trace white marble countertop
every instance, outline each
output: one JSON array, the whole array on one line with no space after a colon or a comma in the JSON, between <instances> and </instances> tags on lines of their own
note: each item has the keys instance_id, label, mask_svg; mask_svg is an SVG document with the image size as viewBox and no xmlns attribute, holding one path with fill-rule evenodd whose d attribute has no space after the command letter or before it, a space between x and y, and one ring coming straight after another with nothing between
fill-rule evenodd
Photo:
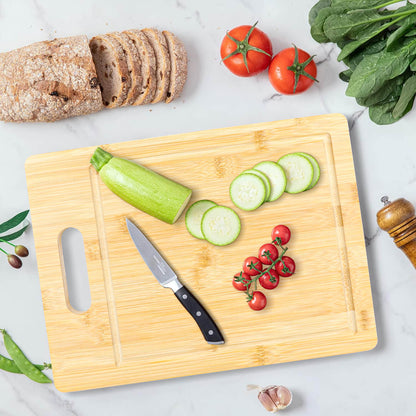
<instances>
[{"instance_id":1,"label":"white marble countertop","mask_svg":"<svg viewBox=\"0 0 416 416\"><path fill-rule=\"evenodd\" d=\"M68 2L31 0L11 1L0 0L0 50L4 51L49 38L86 33L90 35L135 27L153 26L171 30L184 40L189 54L189 78L182 99L168 105L114 110L51 124L0 124L0 219L5 219L28 207L24 162L32 154L191 131L335 112L344 113L350 121L351 135L367 248L379 340L377 347L370 352L112 388L68 394L59 393L53 386L39 385L14 374L0 372L0 414L13 416L126 415L266 415L254 395L244 391L247 384L285 384L293 390L295 397L292 407L285 412L291 415L364 415L414 415L416 406L413 399L416 380L415 348L416 344L416 271L386 233L378 232L375 215L380 206L380 197L386 193L392 199L403 196L416 204L416 141L415 136L416 110L392 126L379 127L369 121L368 114L344 94L345 84L338 79L339 65L336 60L336 49L330 45L319 45L310 38L307 15L315 0L282 1L270 0L236 0L224 1L159 0L145 1L75 0ZM219 45L226 30L238 25L260 21L259 25L272 39L275 52L293 43L317 55L319 83L302 95L286 98L275 94L265 74L249 79L235 77L224 68L219 59ZM9 328L18 343L37 361L48 360L48 349L35 256L31 255L21 270L14 270L0 257L0 327ZM32 231L30 231L20 240L34 252Z\"/></svg>"}]
</instances>

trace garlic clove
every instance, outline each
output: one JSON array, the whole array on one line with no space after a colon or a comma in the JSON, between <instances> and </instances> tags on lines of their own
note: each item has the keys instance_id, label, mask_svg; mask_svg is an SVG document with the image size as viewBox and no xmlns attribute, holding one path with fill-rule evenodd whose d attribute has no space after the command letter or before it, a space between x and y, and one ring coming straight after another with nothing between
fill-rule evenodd
<instances>
[{"instance_id":1,"label":"garlic clove","mask_svg":"<svg viewBox=\"0 0 416 416\"><path fill-rule=\"evenodd\" d=\"M266 410L270 412L274 412L278 410L277 409L275 403L266 391L260 391L258 395L258 398L261 403Z\"/></svg>"},{"instance_id":2,"label":"garlic clove","mask_svg":"<svg viewBox=\"0 0 416 416\"><path fill-rule=\"evenodd\" d=\"M292 401L292 395L289 389L283 386L267 386L258 393L258 398L267 411L275 413L276 411L284 409L290 405Z\"/></svg>"}]
</instances>

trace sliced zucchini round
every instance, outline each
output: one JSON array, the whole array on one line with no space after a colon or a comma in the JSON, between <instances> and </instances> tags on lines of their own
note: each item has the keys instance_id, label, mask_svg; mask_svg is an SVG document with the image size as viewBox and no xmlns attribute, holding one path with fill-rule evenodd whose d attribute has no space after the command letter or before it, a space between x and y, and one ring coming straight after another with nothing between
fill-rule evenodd
<instances>
[{"instance_id":1,"label":"sliced zucchini round","mask_svg":"<svg viewBox=\"0 0 416 416\"><path fill-rule=\"evenodd\" d=\"M270 196L271 190L271 184L269 178L262 172L254 169L250 169L243 172L244 173L250 173L260 177L263 181L265 185L266 189L266 194L264 203L266 201L267 201Z\"/></svg>"},{"instance_id":2,"label":"sliced zucchini round","mask_svg":"<svg viewBox=\"0 0 416 416\"><path fill-rule=\"evenodd\" d=\"M297 153L307 158L311 163L313 167L314 171L314 173L313 178L311 183L306 190L312 189L317 183L320 177L320 167L316 159L311 155L307 153L301 152Z\"/></svg>"},{"instance_id":3,"label":"sliced zucchini round","mask_svg":"<svg viewBox=\"0 0 416 416\"><path fill-rule=\"evenodd\" d=\"M313 164L305 157L297 153L291 153L284 156L278 160L278 164L282 167L286 175L287 181L285 192L294 194L302 192L308 188L312 182L314 174Z\"/></svg>"},{"instance_id":4,"label":"sliced zucchini round","mask_svg":"<svg viewBox=\"0 0 416 416\"><path fill-rule=\"evenodd\" d=\"M263 173L268 177L271 185L271 192L269 198L266 200L270 202L277 200L281 196L285 190L287 181L285 173L283 169L276 162L268 161L263 161L254 166L254 169Z\"/></svg>"},{"instance_id":5,"label":"sliced zucchini round","mask_svg":"<svg viewBox=\"0 0 416 416\"><path fill-rule=\"evenodd\" d=\"M191 235L199 239L204 239L201 226L203 216L207 210L217 205L217 204L212 201L208 200L199 200L191 205L187 211L185 217L185 223L188 230Z\"/></svg>"},{"instance_id":6,"label":"sliced zucchini round","mask_svg":"<svg viewBox=\"0 0 416 416\"><path fill-rule=\"evenodd\" d=\"M238 238L241 228L241 223L239 218L235 211L230 208L221 206L214 206L206 211L202 218L201 228L204 238L209 242L217 246L224 246L232 243Z\"/></svg>"},{"instance_id":7,"label":"sliced zucchini round","mask_svg":"<svg viewBox=\"0 0 416 416\"><path fill-rule=\"evenodd\" d=\"M266 194L266 186L263 180L258 176L251 173L243 173L236 177L230 185L230 196L233 203L239 208L246 211L251 211L257 209L264 202Z\"/></svg>"}]
</instances>

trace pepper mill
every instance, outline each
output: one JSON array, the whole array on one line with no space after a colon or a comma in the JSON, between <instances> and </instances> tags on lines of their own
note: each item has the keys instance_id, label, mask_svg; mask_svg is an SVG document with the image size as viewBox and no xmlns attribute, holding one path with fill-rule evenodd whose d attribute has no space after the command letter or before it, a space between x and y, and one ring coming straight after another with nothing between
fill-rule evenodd
<instances>
[{"instance_id":1,"label":"pepper mill","mask_svg":"<svg viewBox=\"0 0 416 416\"><path fill-rule=\"evenodd\" d=\"M416 269L416 223L415 208L410 202L403 198L400 198L390 203L388 196L383 196L380 201L384 203L384 207L377 213L377 221L380 228L388 232L393 239L396 245L405 253Z\"/></svg>"}]
</instances>

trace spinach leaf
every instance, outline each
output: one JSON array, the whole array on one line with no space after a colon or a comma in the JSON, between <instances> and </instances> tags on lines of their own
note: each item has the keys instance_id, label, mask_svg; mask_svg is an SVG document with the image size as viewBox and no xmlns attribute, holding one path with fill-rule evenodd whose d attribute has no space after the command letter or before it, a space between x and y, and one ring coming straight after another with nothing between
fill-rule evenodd
<instances>
[{"instance_id":1,"label":"spinach leaf","mask_svg":"<svg viewBox=\"0 0 416 416\"><path fill-rule=\"evenodd\" d=\"M351 76L353 72L353 70L352 69L349 69L345 70L340 73L339 72L339 77L342 81L347 82L349 82Z\"/></svg>"},{"instance_id":2,"label":"spinach leaf","mask_svg":"<svg viewBox=\"0 0 416 416\"><path fill-rule=\"evenodd\" d=\"M392 97L399 97L401 92L403 83L406 77L409 77L409 74L405 75L404 74L397 77L392 80L387 81L380 89L373 94L367 97L360 97L356 98L357 104L364 106L369 107L382 102Z\"/></svg>"},{"instance_id":3,"label":"spinach leaf","mask_svg":"<svg viewBox=\"0 0 416 416\"><path fill-rule=\"evenodd\" d=\"M335 13L341 13L347 10L345 7L327 7L320 10L317 15L311 27L310 33L314 40L320 43L330 42L324 32L323 26L326 19L330 16Z\"/></svg>"},{"instance_id":4,"label":"spinach leaf","mask_svg":"<svg viewBox=\"0 0 416 416\"><path fill-rule=\"evenodd\" d=\"M392 112L395 106L397 101L391 101L389 102L383 102L369 107L369 116L371 120L375 123L379 125L384 125L391 124L397 121L397 119L393 117Z\"/></svg>"},{"instance_id":5,"label":"spinach leaf","mask_svg":"<svg viewBox=\"0 0 416 416\"><path fill-rule=\"evenodd\" d=\"M355 69L351 77L349 85L346 91L346 95L356 97L365 97L370 95L377 91L386 81L394 78L403 73L408 67L416 54L416 40L411 39L410 42L404 43L401 47L394 51L388 52L384 50L378 53L366 56L362 60Z\"/></svg>"},{"instance_id":6,"label":"spinach leaf","mask_svg":"<svg viewBox=\"0 0 416 416\"><path fill-rule=\"evenodd\" d=\"M401 118L406 112L410 104L412 108L416 93L416 75L411 76L413 77L408 78L406 82L403 85L402 91L398 101L392 112L393 117L397 119Z\"/></svg>"},{"instance_id":7,"label":"spinach leaf","mask_svg":"<svg viewBox=\"0 0 416 416\"><path fill-rule=\"evenodd\" d=\"M392 1L384 0L332 0L332 3L334 6L339 5L344 5L350 9L350 10L359 9L366 9L374 7L375 8L380 8L390 4L398 3L399 2L403 0L390 0Z\"/></svg>"},{"instance_id":8,"label":"spinach leaf","mask_svg":"<svg viewBox=\"0 0 416 416\"><path fill-rule=\"evenodd\" d=\"M411 37L416 36L416 27L415 29L412 29L404 35L407 37Z\"/></svg>"},{"instance_id":9,"label":"spinach leaf","mask_svg":"<svg viewBox=\"0 0 416 416\"><path fill-rule=\"evenodd\" d=\"M394 11L386 15L382 15L375 10L364 10L360 11L352 11L342 14L332 14L325 19L323 26L323 30L326 37L333 42L337 42L347 36L350 32L366 28L368 24L401 17L409 15L416 12L416 10Z\"/></svg>"},{"instance_id":10,"label":"spinach leaf","mask_svg":"<svg viewBox=\"0 0 416 416\"><path fill-rule=\"evenodd\" d=\"M391 51L392 50L397 46L399 40L406 35L406 33L413 29L416 23L416 14L411 14L413 15L408 16L403 20L402 21L399 28L394 31L388 38L386 47L387 51Z\"/></svg>"},{"instance_id":11,"label":"spinach leaf","mask_svg":"<svg viewBox=\"0 0 416 416\"><path fill-rule=\"evenodd\" d=\"M414 60L410 63L410 70L414 72L416 72L416 59Z\"/></svg>"},{"instance_id":12,"label":"spinach leaf","mask_svg":"<svg viewBox=\"0 0 416 416\"><path fill-rule=\"evenodd\" d=\"M0 233L2 233L9 230L10 229L15 227L21 223L27 216L29 212L29 209L18 214L13 217L0 225Z\"/></svg>"},{"instance_id":13,"label":"spinach leaf","mask_svg":"<svg viewBox=\"0 0 416 416\"><path fill-rule=\"evenodd\" d=\"M387 29L391 26L396 23L402 19L405 19L405 17L400 17L392 21L379 26L374 30L371 26L369 30L363 32L360 38L347 44L342 50L338 57L338 61L342 61L348 56L355 51L360 47ZM416 18L416 14L411 16ZM392 37L390 36L387 42Z\"/></svg>"},{"instance_id":14,"label":"spinach leaf","mask_svg":"<svg viewBox=\"0 0 416 416\"><path fill-rule=\"evenodd\" d=\"M309 20L309 24L312 25L314 22L318 14L321 9L326 8L331 6L332 0L319 0L312 8L309 13L308 20Z\"/></svg>"},{"instance_id":15,"label":"spinach leaf","mask_svg":"<svg viewBox=\"0 0 416 416\"><path fill-rule=\"evenodd\" d=\"M344 63L352 69L354 70L365 56L373 54L380 52L384 49L386 44L386 40L384 36L378 37L369 42L358 49L357 51L343 59Z\"/></svg>"}]
</instances>

